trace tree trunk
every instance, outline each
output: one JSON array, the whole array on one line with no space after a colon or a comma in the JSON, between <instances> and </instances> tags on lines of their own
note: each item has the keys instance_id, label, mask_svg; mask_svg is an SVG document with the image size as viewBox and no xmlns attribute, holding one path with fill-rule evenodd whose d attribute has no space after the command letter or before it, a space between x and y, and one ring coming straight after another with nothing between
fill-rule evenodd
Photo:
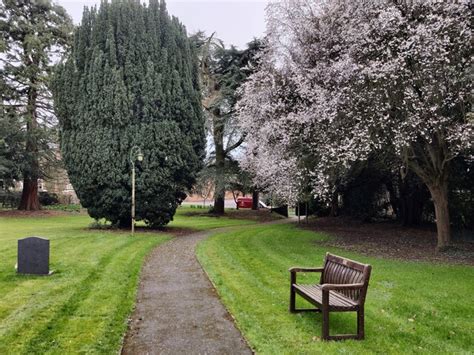
<instances>
[{"instance_id":1,"label":"tree trunk","mask_svg":"<svg viewBox=\"0 0 474 355\"><path fill-rule=\"evenodd\" d=\"M331 202L330 216L335 218L338 214L339 208L338 198L339 196L337 192L332 193Z\"/></svg>"},{"instance_id":2,"label":"tree trunk","mask_svg":"<svg viewBox=\"0 0 474 355\"><path fill-rule=\"evenodd\" d=\"M40 206L38 194L38 179L33 179L25 178L23 182L23 187L20 205L19 205L18 209L21 210L35 211L40 209Z\"/></svg>"},{"instance_id":3,"label":"tree trunk","mask_svg":"<svg viewBox=\"0 0 474 355\"><path fill-rule=\"evenodd\" d=\"M305 205L305 218L307 225L309 222L309 204L306 200Z\"/></svg>"},{"instance_id":4,"label":"tree trunk","mask_svg":"<svg viewBox=\"0 0 474 355\"><path fill-rule=\"evenodd\" d=\"M225 212L225 183L224 179L225 179L224 173L225 165L225 157L222 151L219 150L216 144L216 171L215 184L214 205L213 212L219 215L223 215Z\"/></svg>"},{"instance_id":5,"label":"tree trunk","mask_svg":"<svg viewBox=\"0 0 474 355\"><path fill-rule=\"evenodd\" d=\"M237 210L239 209L239 205L238 205L237 201L239 194L236 194L234 190L232 190L233 200L234 198L234 203L236 204L236 208Z\"/></svg>"},{"instance_id":6,"label":"tree trunk","mask_svg":"<svg viewBox=\"0 0 474 355\"><path fill-rule=\"evenodd\" d=\"M219 113L217 111L213 122L213 136L215 148L215 165L216 169L215 184L214 207L213 212L219 215L223 215L225 211L225 163L226 153L224 147L224 126L222 121L219 117Z\"/></svg>"},{"instance_id":7,"label":"tree trunk","mask_svg":"<svg viewBox=\"0 0 474 355\"><path fill-rule=\"evenodd\" d=\"M259 208L259 192L258 190L254 190L252 194L252 210L258 210Z\"/></svg>"},{"instance_id":8,"label":"tree trunk","mask_svg":"<svg viewBox=\"0 0 474 355\"><path fill-rule=\"evenodd\" d=\"M226 189L225 191L224 172L224 162L217 158L217 153L216 155L216 174L215 183L214 202L214 206L213 211L215 214L222 215L225 213L225 195Z\"/></svg>"},{"instance_id":9,"label":"tree trunk","mask_svg":"<svg viewBox=\"0 0 474 355\"><path fill-rule=\"evenodd\" d=\"M39 210L40 206L38 192L38 180L40 172L39 171L38 145L36 135L37 126L38 126L36 115L37 93L35 86L36 81L31 78L31 86L28 90L28 103L26 112L27 116L26 158L28 163L23 172L24 181L22 195L19 210Z\"/></svg>"},{"instance_id":10,"label":"tree trunk","mask_svg":"<svg viewBox=\"0 0 474 355\"><path fill-rule=\"evenodd\" d=\"M437 250L442 251L446 249L449 245L451 240L450 225L450 221L448 203L448 185L447 181L443 181L438 185L428 185L433 201L435 209L438 242L437 243Z\"/></svg>"},{"instance_id":11,"label":"tree trunk","mask_svg":"<svg viewBox=\"0 0 474 355\"><path fill-rule=\"evenodd\" d=\"M400 200L401 200L397 195L392 181L391 178L389 178L384 182L386 187L389 194L389 201L394 213L398 220L399 218L400 220Z\"/></svg>"},{"instance_id":12,"label":"tree trunk","mask_svg":"<svg viewBox=\"0 0 474 355\"><path fill-rule=\"evenodd\" d=\"M222 196L216 195L214 202L213 214L214 213L219 215L223 215L225 211L225 200L224 196Z\"/></svg>"}]
</instances>

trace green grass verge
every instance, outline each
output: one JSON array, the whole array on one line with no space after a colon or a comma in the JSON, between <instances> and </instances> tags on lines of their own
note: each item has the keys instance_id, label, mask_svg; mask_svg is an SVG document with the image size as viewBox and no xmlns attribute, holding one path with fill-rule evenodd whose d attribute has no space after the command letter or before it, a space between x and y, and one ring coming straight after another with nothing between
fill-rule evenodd
<instances>
[{"instance_id":1,"label":"green grass verge","mask_svg":"<svg viewBox=\"0 0 474 355\"><path fill-rule=\"evenodd\" d=\"M198 258L216 286L223 301L236 320L239 327L251 345L260 354L294 354L341 353L353 354L382 353L398 354L405 353L473 353L474 347L474 268L465 266L439 265L427 263L404 262L367 257L352 253L318 245L318 241L326 237L315 233L301 230L292 225L272 225L268 226L256 226L216 235L202 242L198 247ZM292 314L288 313L289 287L289 277L288 268L292 266L320 266L326 250L374 265L366 303L366 341L321 342L321 314ZM355 332L355 313L331 313L331 334ZM300 279L304 282L315 282L317 276L306 274ZM299 299L297 306L309 306Z\"/></svg>"},{"instance_id":2,"label":"green grass verge","mask_svg":"<svg viewBox=\"0 0 474 355\"><path fill-rule=\"evenodd\" d=\"M81 205L77 204L54 204L56 205L42 206L42 209L47 210L57 211L72 212L81 212L82 208Z\"/></svg>"},{"instance_id":3,"label":"green grass verge","mask_svg":"<svg viewBox=\"0 0 474 355\"><path fill-rule=\"evenodd\" d=\"M255 220L238 219L227 216L219 216L219 217L207 215L205 210L196 209L185 206L178 208L173 220L169 225L170 228L188 228L196 230L205 230L224 227L239 226L243 225L256 224ZM226 213L230 214L234 213L238 213L238 211L230 211L226 210Z\"/></svg>"},{"instance_id":4,"label":"green grass verge","mask_svg":"<svg viewBox=\"0 0 474 355\"><path fill-rule=\"evenodd\" d=\"M120 349L121 340L126 329L126 321L134 304L139 274L144 258L153 247L167 240L168 236L145 233L130 237L127 232L93 231L86 229L91 220L88 216L72 214L71 216L60 216L41 218L0 218L0 295L0 354L21 353L27 354L40 353L115 353ZM34 235L50 239L51 256L50 267L56 272L51 276L27 276L17 275L14 268L17 250L17 239Z\"/></svg>"}]
</instances>

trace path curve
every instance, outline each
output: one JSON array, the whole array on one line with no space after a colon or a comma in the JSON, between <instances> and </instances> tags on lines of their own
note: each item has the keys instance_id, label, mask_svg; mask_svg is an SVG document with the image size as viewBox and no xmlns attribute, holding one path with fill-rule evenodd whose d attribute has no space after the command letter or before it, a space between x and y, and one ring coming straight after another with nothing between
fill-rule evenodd
<instances>
[{"instance_id":1,"label":"path curve","mask_svg":"<svg viewBox=\"0 0 474 355\"><path fill-rule=\"evenodd\" d=\"M141 273L141 277L136 307L131 318L129 329L124 341L121 354L252 354L252 352L236 327L232 318L221 302L216 292L199 263L195 254L195 249L198 242L213 234L226 229L219 229L175 237L169 242L163 244L154 249L147 259Z\"/></svg>"}]
</instances>

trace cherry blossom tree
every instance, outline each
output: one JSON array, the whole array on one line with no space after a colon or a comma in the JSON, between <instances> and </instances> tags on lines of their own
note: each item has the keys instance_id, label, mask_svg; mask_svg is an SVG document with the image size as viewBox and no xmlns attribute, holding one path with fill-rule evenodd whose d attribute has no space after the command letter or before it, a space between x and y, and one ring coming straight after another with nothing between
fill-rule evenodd
<instances>
[{"instance_id":1,"label":"cherry blossom tree","mask_svg":"<svg viewBox=\"0 0 474 355\"><path fill-rule=\"evenodd\" d=\"M259 71L252 76L242 89L244 93L239 105L241 126L249 132L246 164L263 172L270 164L277 173L279 165L288 169L290 175L308 177L314 194L318 196L330 196L337 180L346 173L354 163L365 160L371 152L390 148L396 153L403 174L409 168L418 175L428 187L435 207L439 249L445 248L450 243L450 228L448 204L448 183L450 161L472 147L474 139L474 124L469 115L471 111L470 94L472 87L470 73L472 51L470 21L471 6L466 2L452 3L435 1L363 0L317 1L288 0L270 5L268 13L268 47L263 57ZM260 178L271 180L272 173L261 173Z\"/></svg>"}]
</instances>

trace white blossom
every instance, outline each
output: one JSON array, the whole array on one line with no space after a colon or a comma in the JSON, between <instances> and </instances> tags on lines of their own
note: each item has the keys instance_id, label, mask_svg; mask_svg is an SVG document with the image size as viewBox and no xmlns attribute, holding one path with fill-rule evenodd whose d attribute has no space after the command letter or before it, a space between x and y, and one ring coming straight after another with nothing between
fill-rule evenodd
<instances>
[{"instance_id":1,"label":"white blossom","mask_svg":"<svg viewBox=\"0 0 474 355\"><path fill-rule=\"evenodd\" d=\"M269 5L268 15L267 48L261 59L259 70L244 84L238 108L241 128L248 132L246 154L243 164L255 174L257 182L269 190L297 198L303 186L302 181L310 184L315 195L324 196L333 188L334 180L348 171L354 162L365 160L371 151L391 147L428 184L437 182L447 162L465 150L473 147L474 133L473 121L469 120L471 84L471 45L470 8L467 2L454 3L416 0L408 2L366 0L354 1L348 0L330 1L283 0Z\"/></svg>"}]
</instances>

